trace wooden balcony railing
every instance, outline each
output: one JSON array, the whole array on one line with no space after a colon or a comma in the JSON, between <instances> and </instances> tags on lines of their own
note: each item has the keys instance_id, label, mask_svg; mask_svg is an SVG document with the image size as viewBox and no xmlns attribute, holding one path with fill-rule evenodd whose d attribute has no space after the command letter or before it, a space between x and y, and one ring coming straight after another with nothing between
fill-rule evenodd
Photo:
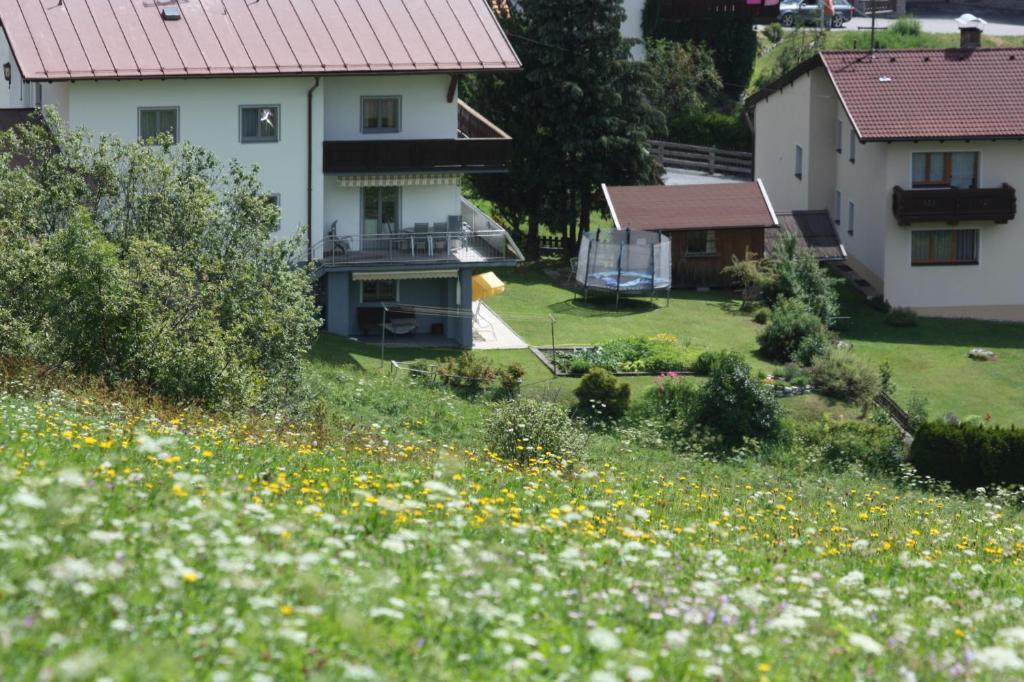
<instances>
[{"instance_id":1,"label":"wooden balcony railing","mask_svg":"<svg viewBox=\"0 0 1024 682\"><path fill-rule=\"evenodd\" d=\"M893 211L900 225L909 225L919 222L939 222L954 224L970 221L992 221L998 223L1006 223L1015 218L1017 207L1015 188L1005 183L999 187L968 189L947 188L943 189L905 189L897 185L893 190Z\"/></svg>"},{"instance_id":2,"label":"wooden balcony railing","mask_svg":"<svg viewBox=\"0 0 1024 682\"><path fill-rule=\"evenodd\" d=\"M450 139L428 139L396 140L379 138L344 141L324 141L323 167L324 173L333 174L424 172L447 172L478 173L501 172L507 170L512 154L512 140L508 135L460 100L458 110L458 136Z\"/></svg>"}]
</instances>

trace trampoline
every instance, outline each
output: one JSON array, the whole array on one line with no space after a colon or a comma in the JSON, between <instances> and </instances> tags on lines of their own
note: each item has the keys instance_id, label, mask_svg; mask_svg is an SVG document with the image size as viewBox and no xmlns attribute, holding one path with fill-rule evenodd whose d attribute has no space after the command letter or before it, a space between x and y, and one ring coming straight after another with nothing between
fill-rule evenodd
<instances>
[{"instance_id":1,"label":"trampoline","mask_svg":"<svg viewBox=\"0 0 1024 682\"><path fill-rule=\"evenodd\" d=\"M602 240L601 231L583 234L580 246L575 275L576 282L583 288L585 301L592 290L616 294L616 306L620 296L641 295L653 297L658 291L665 291L667 298L671 283L671 239L658 232L626 230L610 230Z\"/></svg>"}]
</instances>

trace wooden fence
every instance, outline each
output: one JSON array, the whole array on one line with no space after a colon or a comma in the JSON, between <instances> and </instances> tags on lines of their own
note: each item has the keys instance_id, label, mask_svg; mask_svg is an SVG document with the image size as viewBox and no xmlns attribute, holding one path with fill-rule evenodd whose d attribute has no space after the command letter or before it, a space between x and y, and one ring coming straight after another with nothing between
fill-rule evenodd
<instances>
[{"instance_id":1,"label":"wooden fence","mask_svg":"<svg viewBox=\"0 0 1024 682\"><path fill-rule=\"evenodd\" d=\"M753 155L748 152L725 150L716 148L657 140L651 140L650 150L664 167L698 171L713 174L733 175L748 178L753 178Z\"/></svg>"}]
</instances>

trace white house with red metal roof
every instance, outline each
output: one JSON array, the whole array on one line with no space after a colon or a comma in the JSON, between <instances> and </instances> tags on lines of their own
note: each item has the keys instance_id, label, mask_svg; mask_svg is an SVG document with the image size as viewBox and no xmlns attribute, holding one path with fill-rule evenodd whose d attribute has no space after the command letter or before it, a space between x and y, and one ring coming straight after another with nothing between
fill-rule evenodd
<instances>
[{"instance_id":1,"label":"white house with red metal roof","mask_svg":"<svg viewBox=\"0 0 1024 682\"><path fill-rule=\"evenodd\" d=\"M829 210L856 276L895 305L911 307L926 315L1024 321L1024 218L1017 212L1016 189L1024 184L1024 49L981 49L979 29L969 26L963 30L961 48L949 49L822 52L751 98L747 105L755 123L755 168L778 211Z\"/></svg>"},{"instance_id":2,"label":"white house with red metal roof","mask_svg":"<svg viewBox=\"0 0 1024 682\"><path fill-rule=\"evenodd\" d=\"M262 183L281 210L281 237L297 235L321 272L328 330L342 335L378 335L382 321L392 332L429 334L464 346L471 344L470 279L473 267L511 265L522 257L504 230L459 195L465 173L502 172L511 156L511 139L459 99L459 78L466 73L520 69L520 62L485 0L111 0L0 0L0 58L10 93L5 108L55 107L70 125L134 141L167 132L177 141L199 144L224 159L259 165Z\"/></svg>"}]
</instances>

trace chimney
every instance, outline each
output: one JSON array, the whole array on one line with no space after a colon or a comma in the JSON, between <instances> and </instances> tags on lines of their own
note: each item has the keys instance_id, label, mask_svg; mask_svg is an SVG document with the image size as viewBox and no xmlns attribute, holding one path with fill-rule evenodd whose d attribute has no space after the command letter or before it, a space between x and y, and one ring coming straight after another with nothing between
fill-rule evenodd
<instances>
[{"instance_id":1,"label":"chimney","mask_svg":"<svg viewBox=\"0 0 1024 682\"><path fill-rule=\"evenodd\" d=\"M961 41L960 47L964 50L973 50L981 47L982 32L986 22L983 20L971 14L963 14L956 20L960 31Z\"/></svg>"}]
</instances>

